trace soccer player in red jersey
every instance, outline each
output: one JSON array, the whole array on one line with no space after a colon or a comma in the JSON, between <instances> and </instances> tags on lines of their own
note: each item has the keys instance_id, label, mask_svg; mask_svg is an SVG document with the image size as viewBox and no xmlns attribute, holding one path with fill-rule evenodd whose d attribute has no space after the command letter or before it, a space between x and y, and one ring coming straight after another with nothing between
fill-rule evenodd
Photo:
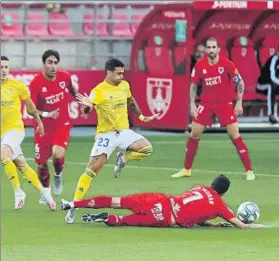
<instances>
[{"instance_id":1,"label":"soccer player in red jersey","mask_svg":"<svg viewBox=\"0 0 279 261\"><path fill-rule=\"evenodd\" d=\"M237 117L243 113L242 100L245 88L244 83L238 71L233 62L224 57L219 56L220 49L218 41L214 38L209 38L206 43L206 48L207 56L197 62L191 74L190 96L191 102L191 113L193 117L192 126L192 130L186 146L186 152L184 166L179 172L172 175L174 178L191 176L191 168L198 149L200 136L207 126L211 126L214 114L219 120L221 126L226 126L227 132L238 153L246 171L246 180L254 180L255 176L253 172L247 147L240 135L238 126ZM197 108L195 102L197 90L197 84L202 82L202 92L200 98L200 104ZM235 86L236 84L237 94L236 106L232 105L235 98Z\"/></svg>"},{"instance_id":2,"label":"soccer player in red jersey","mask_svg":"<svg viewBox=\"0 0 279 261\"><path fill-rule=\"evenodd\" d=\"M69 202L62 199L61 204L62 210L67 210L73 208L112 208L129 209L134 213L126 216L104 213L98 214L86 214L82 216L82 220L89 222L103 222L110 226L133 226L156 227L170 227L177 226L189 228L195 225L216 227L233 225L238 228L259 228L264 226L260 224L246 224L240 221L223 201L221 197L229 189L230 183L229 179L222 174L215 178L210 187L206 186L197 186L179 196L169 195L161 193L146 193L131 195L120 197L100 196L80 201ZM219 216L229 222L215 224L208 221Z\"/></svg>"},{"instance_id":3,"label":"soccer player in red jersey","mask_svg":"<svg viewBox=\"0 0 279 261\"><path fill-rule=\"evenodd\" d=\"M50 157L52 157L55 172L54 175L54 194L57 195L61 194L63 188L62 183L62 172L64 165L64 159L65 151L68 145L71 127L71 122L68 109L69 100L68 99L68 91L74 98L77 93L72 84L69 73L64 71L58 71L60 56L56 50L46 50L42 56L43 67L43 71L37 75L34 78L30 85L31 97L37 108L40 116L45 127L45 136L42 137L36 134L34 138L35 148L35 160L38 165L38 174L41 182L44 187L49 188L49 184L50 176L47 162ZM41 203L43 204L45 200L41 199Z\"/></svg>"}]
</instances>

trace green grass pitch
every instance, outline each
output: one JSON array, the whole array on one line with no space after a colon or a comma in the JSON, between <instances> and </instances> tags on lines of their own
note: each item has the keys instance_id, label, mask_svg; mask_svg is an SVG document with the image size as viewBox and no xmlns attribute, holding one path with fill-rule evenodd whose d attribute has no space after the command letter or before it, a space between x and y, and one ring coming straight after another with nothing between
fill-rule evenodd
<instances>
[{"instance_id":1,"label":"green grass pitch","mask_svg":"<svg viewBox=\"0 0 279 261\"><path fill-rule=\"evenodd\" d=\"M244 171L235 149L227 137L223 135L204 135L200 143L200 148L194 164L192 177L183 179L171 179L170 175L183 165L186 137L180 135L174 136L148 136L154 147L154 153L152 157L141 162L132 162L127 165L119 179L113 178L113 164L115 159L114 154L94 181L91 188L86 196L103 195L122 195L141 192L162 192L179 194L188 189L195 184L209 184L217 174L222 172L231 178L231 187L224 199L234 211L242 201L254 201L260 206L261 216L259 222L275 226L271 228L252 230L239 230L232 228L201 228L185 229L177 228L167 229L122 227L114 228L99 224L86 224L81 221L80 216L87 211L80 209L75 224L71 225L65 223L64 218L65 213L59 209L61 196L57 197L58 208L57 212L51 212L44 206L38 205L39 195L21 176L21 184L27 195L25 208L16 212L13 208L13 191L5 175L1 175L2 179L1 183L2 193L1 201L2 209L2 261L9 261L106 261L178 261L182 260L205 261L249 261L279 261L279 212L278 208L279 198L279 139L278 134L244 134L244 138L248 146L255 171L258 175L256 181L248 182L244 179ZM93 137L86 137L80 138L72 137L66 157L66 166L64 170L64 189L62 197L68 199L72 198L79 177L86 165L93 141ZM33 141L29 138L23 142L24 153L32 167L37 168L32 160L33 154ZM119 209L118 213L128 213ZM98 210L86 210L92 212Z\"/></svg>"}]
</instances>

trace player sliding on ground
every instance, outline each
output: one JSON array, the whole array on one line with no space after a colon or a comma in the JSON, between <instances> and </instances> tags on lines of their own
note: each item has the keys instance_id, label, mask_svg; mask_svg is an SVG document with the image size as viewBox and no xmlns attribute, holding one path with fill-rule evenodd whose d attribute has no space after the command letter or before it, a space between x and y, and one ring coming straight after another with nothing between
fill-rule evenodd
<instances>
[{"instance_id":1,"label":"player sliding on ground","mask_svg":"<svg viewBox=\"0 0 279 261\"><path fill-rule=\"evenodd\" d=\"M41 193L41 197L44 197L51 210L54 210L56 206L49 190L43 188L38 178L37 174L27 163L23 155L21 148L21 144L25 136L24 125L21 112L21 101L23 101L26 106L27 113L33 116L37 123L37 127L36 131L37 135L44 136L44 128L35 106L30 97L29 89L22 83L12 78L8 78L9 72L9 60L6 56L1 56L1 162L5 172L9 179L14 189L15 201L14 209L21 209L25 203L26 194L21 188L17 170L18 168L23 174L25 179L30 183Z\"/></svg>"},{"instance_id":2,"label":"player sliding on ground","mask_svg":"<svg viewBox=\"0 0 279 261\"><path fill-rule=\"evenodd\" d=\"M113 208L128 209L134 213L126 216L104 213L98 214L86 214L82 216L82 220L89 222L103 222L107 225L112 226L133 226L156 227L172 227L177 225L181 227L191 228L195 225L216 227L233 225L238 228L260 228L266 226L259 224L246 224L240 221L223 201L221 197L229 189L230 183L229 179L225 175L220 175L213 180L210 187L201 185L195 187L179 196L169 195L161 193L146 193L131 195L120 197L100 196L80 201L69 202L65 200L61 199L61 209L65 210L77 208L92 208L96 209L103 208ZM208 221L219 216L229 222L215 224Z\"/></svg>"},{"instance_id":3,"label":"player sliding on ground","mask_svg":"<svg viewBox=\"0 0 279 261\"><path fill-rule=\"evenodd\" d=\"M220 48L218 41L214 38L209 38L206 43L206 48L207 56L197 62L192 72L190 89L191 109L191 113L193 117L192 126L192 130L186 146L186 152L184 164L184 168L171 176L175 178L184 177L190 177L192 165L198 149L200 137L206 127L212 125L213 117L215 114L220 121L221 126L226 126L227 132L245 168L247 180L254 180L255 176L253 172L247 147L240 135L238 126L237 117L243 113L242 101L245 87L242 79L238 71L233 63L225 57L219 57ZM201 104L197 107L195 103L197 90L197 85L201 82L202 84ZM236 84L237 96L235 107L233 103L235 96L235 86Z\"/></svg>"},{"instance_id":4,"label":"player sliding on ground","mask_svg":"<svg viewBox=\"0 0 279 261\"><path fill-rule=\"evenodd\" d=\"M151 156L152 154L152 147L147 139L129 129L128 112L128 107L132 109L134 113L138 116L140 120L147 122L156 118L158 114L149 117L143 116L137 104L130 91L129 83L123 79L124 75L124 64L120 61L116 59L106 61L105 70L106 75L105 80L92 89L90 96L77 94L77 98L79 102L84 108L84 113L88 114L94 107L98 117L98 122L95 142L91 152L89 162L86 169L79 179L74 197L75 201L82 199L90 187L93 180L102 167L107 161L113 151L117 149L121 150L117 153L116 164L114 170L114 177L119 177L122 169L128 161L141 160ZM76 213L76 209L71 209L67 214L65 218L67 223L73 223L75 218Z\"/></svg>"}]
</instances>

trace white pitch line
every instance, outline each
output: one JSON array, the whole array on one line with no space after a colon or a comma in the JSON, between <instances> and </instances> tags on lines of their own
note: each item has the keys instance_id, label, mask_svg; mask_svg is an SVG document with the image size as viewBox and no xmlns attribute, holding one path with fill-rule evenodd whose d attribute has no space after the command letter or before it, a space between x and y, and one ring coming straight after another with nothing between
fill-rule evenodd
<instances>
[{"instance_id":1,"label":"white pitch line","mask_svg":"<svg viewBox=\"0 0 279 261\"><path fill-rule=\"evenodd\" d=\"M130 165L126 165L125 168L139 169L156 170L174 171L178 171L180 169L175 168L163 167L149 167ZM244 172L237 172L221 171L207 170L195 169L194 172L213 173L220 173L234 175L243 175L244 177ZM262 173L255 173L256 176L270 177L279 178L279 175L268 174ZM85 166L89 163L87 162L78 162L66 161L66 164L79 165L83 165ZM104 167L114 167L114 165L112 164L105 164ZM32 158L26 158L26 160L31 161L35 160Z\"/></svg>"}]
</instances>

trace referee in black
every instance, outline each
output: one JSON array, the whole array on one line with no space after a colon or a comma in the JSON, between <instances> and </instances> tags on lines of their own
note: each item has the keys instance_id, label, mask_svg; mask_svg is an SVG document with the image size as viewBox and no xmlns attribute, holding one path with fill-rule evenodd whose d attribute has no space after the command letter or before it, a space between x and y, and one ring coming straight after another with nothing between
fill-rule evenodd
<instances>
[{"instance_id":1,"label":"referee in black","mask_svg":"<svg viewBox=\"0 0 279 261\"><path fill-rule=\"evenodd\" d=\"M263 94L267 96L267 107L268 111L269 121L272 125L277 123L277 121L274 115L274 108L276 97L276 95L279 95L279 51L275 54L270 57L262 68L260 77L258 79L258 83L256 89L257 92Z\"/></svg>"}]
</instances>

